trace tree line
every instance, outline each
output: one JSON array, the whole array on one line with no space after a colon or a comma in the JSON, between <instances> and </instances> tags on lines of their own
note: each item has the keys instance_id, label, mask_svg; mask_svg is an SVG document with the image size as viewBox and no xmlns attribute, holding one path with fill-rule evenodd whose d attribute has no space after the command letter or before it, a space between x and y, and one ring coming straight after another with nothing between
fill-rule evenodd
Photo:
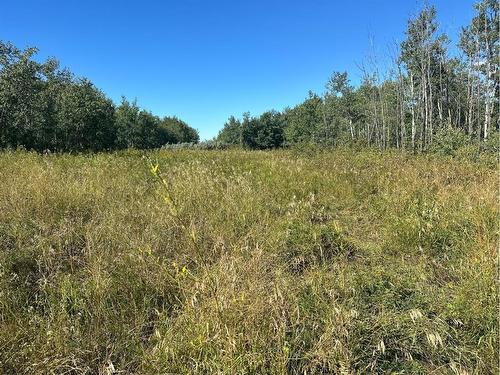
<instances>
[{"instance_id":1,"label":"tree line","mask_svg":"<svg viewBox=\"0 0 500 375\"><path fill-rule=\"evenodd\" d=\"M440 32L434 7L425 5L416 17L409 20L405 40L398 46L389 71L382 77L376 58L372 57L362 67L363 78L359 87L352 87L347 72L334 72L328 81L325 92L321 95L310 92L308 97L298 105L280 112L270 110L255 118L246 112L241 120L231 116L215 139L222 144L239 145L259 149L266 149L301 143L332 145L356 143L383 149L390 147L420 151L431 149L444 139L481 145L489 140L494 142L499 128L499 31L498 2L494 0L483 0L474 6L475 14L470 24L462 28L458 45L461 56L450 56L448 35Z\"/></svg>"},{"instance_id":2,"label":"tree line","mask_svg":"<svg viewBox=\"0 0 500 375\"><path fill-rule=\"evenodd\" d=\"M123 97L118 107L88 80L75 77L68 69L60 69L58 62L54 58L38 63L34 58L37 48L19 49L10 43L0 42L0 148L13 148L22 147L39 151L96 151L120 149L132 147L142 149L157 148L170 143L199 142L198 132L183 121L175 117L159 117L138 107L136 102L130 102Z\"/></svg>"},{"instance_id":3,"label":"tree line","mask_svg":"<svg viewBox=\"0 0 500 375\"><path fill-rule=\"evenodd\" d=\"M499 126L499 31L498 2L494 0L481 0L475 6L475 14L469 25L462 28L458 45L460 56L450 56L448 35L440 32L434 7L425 5L416 17L409 20L405 40L397 46L390 69L382 76L376 58L372 57L362 67L362 80L358 87L352 86L347 72L334 72L325 85L325 92L321 94L311 92L303 102L280 112L272 110L255 117L246 112L240 120L231 115L215 139L218 144L243 146L254 149L266 149L304 143L331 146L342 144L359 144L383 149L391 147L420 151L431 149L444 140L459 144L465 142L483 145L496 139ZM95 151L121 149L130 147L143 149L156 148L170 144L190 144L199 142L198 132L183 121L175 117L158 117L124 98L117 106L88 80L75 77L68 69L61 69L55 58L38 63L34 58L37 48L17 49L13 44L0 42L0 148L23 146L28 149L62 151Z\"/></svg>"}]
</instances>

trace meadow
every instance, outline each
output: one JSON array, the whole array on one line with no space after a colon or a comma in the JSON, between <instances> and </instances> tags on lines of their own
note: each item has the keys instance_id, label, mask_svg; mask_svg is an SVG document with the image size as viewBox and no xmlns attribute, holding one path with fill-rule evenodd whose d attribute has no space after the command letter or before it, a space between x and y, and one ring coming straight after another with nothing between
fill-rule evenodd
<instances>
[{"instance_id":1,"label":"meadow","mask_svg":"<svg viewBox=\"0 0 500 375\"><path fill-rule=\"evenodd\" d=\"M225 150L128 151L85 155L41 155L20 150L0 154L0 374L360 374L364 373L435 374L494 374L499 372L498 276L499 194L498 163L387 151L337 149L328 151L259 151Z\"/></svg>"}]
</instances>

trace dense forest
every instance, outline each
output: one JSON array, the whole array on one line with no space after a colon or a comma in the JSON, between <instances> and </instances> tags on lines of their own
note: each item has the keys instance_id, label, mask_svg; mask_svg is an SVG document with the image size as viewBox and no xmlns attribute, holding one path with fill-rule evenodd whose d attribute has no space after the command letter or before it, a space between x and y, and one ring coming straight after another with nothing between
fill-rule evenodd
<instances>
[{"instance_id":1,"label":"dense forest","mask_svg":"<svg viewBox=\"0 0 500 375\"><path fill-rule=\"evenodd\" d=\"M393 59L392 69L382 74L374 56L361 68L364 77L358 88L351 85L347 72L334 72L327 82L326 92L322 95L310 92L308 98L295 107L286 109L282 112L270 111L253 118L246 112L241 120L231 116L216 139L223 144L239 144L253 148L264 149L299 143L312 143L326 145L358 143L383 149L391 147L421 151L441 147L443 143L454 145L475 144L484 148L489 146L484 142L491 138L490 146L496 144L499 125L498 95L499 91L499 41L498 2L494 0L484 0L475 5L475 15L470 24L462 29L459 41L460 56L451 56L449 52L450 42L447 35L439 31L434 7L426 5L414 19L409 20L405 39L398 47L398 53Z\"/></svg>"},{"instance_id":2,"label":"dense forest","mask_svg":"<svg viewBox=\"0 0 500 375\"><path fill-rule=\"evenodd\" d=\"M459 40L459 56L452 56L449 51L450 42L447 35L440 32L433 6L424 6L418 15L409 21L405 39L399 46L391 68L382 74L375 56L362 66L363 79L358 88L351 85L347 72L334 72L327 82L325 92L320 95L310 92L306 100L292 108L287 108L281 112L273 110L256 117L246 112L241 120L231 116L214 141L219 146L241 145L252 149L267 149L307 143L329 146L344 144L359 144L383 149L391 147L419 151L466 145L487 149L496 145L499 123L499 42L498 1L483 0L475 5L475 15L470 24L463 28ZM160 118L124 98L117 106L88 80L76 78L53 59L42 62L35 61L36 48L19 49L9 43L0 42L0 147L23 147L40 151L96 151L129 148L144 149L179 143L198 143L198 132L176 117Z\"/></svg>"},{"instance_id":3,"label":"dense forest","mask_svg":"<svg viewBox=\"0 0 500 375\"><path fill-rule=\"evenodd\" d=\"M20 146L39 151L97 151L128 148L132 147L143 149L158 148L164 144L186 142L199 142L198 132L183 121L175 117L160 118L147 111L140 109L135 102L129 102L124 97L118 107L88 80L77 78L68 70L59 68L59 64L54 58L40 63L33 59L37 48L18 49L13 44L0 42L0 148L15 148Z\"/></svg>"}]
</instances>

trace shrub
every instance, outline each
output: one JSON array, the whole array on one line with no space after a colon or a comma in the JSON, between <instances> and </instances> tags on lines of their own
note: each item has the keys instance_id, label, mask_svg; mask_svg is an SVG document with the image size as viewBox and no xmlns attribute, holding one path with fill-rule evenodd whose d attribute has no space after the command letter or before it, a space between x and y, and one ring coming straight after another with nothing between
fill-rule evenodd
<instances>
[{"instance_id":1,"label":"shrub","mask_svg":"<svg viewBox=\"0 0 500 375\"><path fill-rule=\"evenodd\" d=\"M461 130L456 128L447 128L445 129L440 129L434 136L433 141L430 147L429 146L429 151L437 153L443 155L455 156L457 151L468 146L472 146L472 139L468 136Z\"/></svg>"}]
</instances>

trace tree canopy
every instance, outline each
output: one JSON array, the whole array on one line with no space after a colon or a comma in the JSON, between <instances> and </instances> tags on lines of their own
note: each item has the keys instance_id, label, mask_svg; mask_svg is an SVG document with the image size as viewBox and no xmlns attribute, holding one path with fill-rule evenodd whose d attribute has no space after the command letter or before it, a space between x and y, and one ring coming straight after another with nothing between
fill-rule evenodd
<instances>
[{"instance_id":1,"label":"tree canopy","mask_svg":"<svg viewBox=\"0 0 500 375\"><path fill-rule=\"evenodd\" d=\"M449 133L450 139L465 139L483 148L491 136L499 131L499 55L500 51L498 1L482 0L475 5L475 14L470 24L462 29L458 46L462 54L453 57L449 51L449 38L439 27L434 6L425 5L417 15L408 21L405 38L399 45L391 67L381 74L375 57L362 67L363 76L360 84L354 87L347 72L334 72L325 84L325 92L318 94L311 91L303 102L282 111L271 110L255 117L246 112L240 120L231 115L215 139L218 144L239 146L255 149L267 149L307 143L329 146L355 143L384 149L390 147L420 151L433 149L434 137ZM22 146L34 150L78 151L95 151L119 149L131 147L145 149L180 143L198 143L199 133L178 117L158 117L124 98L117 106L88 80L76 77L52 58L40 63L35 58L36 48L19 49L9 43L0 42L0 148ZM463 133L464 137L456 137L456 131Z\"/></svg>"},{"instance_id":2,"label":"tree canopy","mask_svg":"<svg viewBox=\"0 0 500 375\"><path fill-rule=\"evenodd\" d=\"M118 107L87 79L76 78L68 70L59 68L59 63L53 59L49 59L44 62L37 62L34 58L37 48L18 49L13 44L0 42L0 148L10 147L15 148L20 146L39 151L97 151L118 149L130 147L139 148L157 148L170 143L199 142L198 132L183 121L175 117L160 118L138 107L136 102L129 102L124 97Z\"/></svg>"},{"instance_id":3,"label":"tree canopy","mask_svg":"<svg viewBox=\"0 0 500 375\"><path fill-rule=\"evenodd\" d=\"M305 143L310 143L330 146L355 143L381 148L391 147L421 151L435 149L434 139L437 135L441 145L445 136L452 140L458 139L487 149L488 139L499 131L499 34L498 1L482 0L474 6L476 13L470 24L463 28L458 46L463 53L458 56L451 56L448 48L450 43L448 36L440 30L434 7L425 5L416 16L408 21L405 38L401 43L392 65L384 74L383 80L375 57L371 58L367 65L362 66L363 77L358 88L352 85L347 72L334 72L326 82L324 94L311 92L303 102L280 113L275 111L265 112L274 114L254 117L244 114L242 121L231 116L216 139L223 144L239 145L258 149ZM464 136L457 137L457 132Z\"/></svg>"}]
</instances>

